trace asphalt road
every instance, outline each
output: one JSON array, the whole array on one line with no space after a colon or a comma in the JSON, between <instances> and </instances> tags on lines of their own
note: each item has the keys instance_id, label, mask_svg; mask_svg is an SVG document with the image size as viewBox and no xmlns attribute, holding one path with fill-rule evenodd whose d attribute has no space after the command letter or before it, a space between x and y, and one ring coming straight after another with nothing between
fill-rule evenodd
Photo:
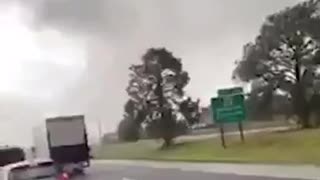
<instances>
[{"instance_id":1,"label":"asphalt road","mask_svg":"<svg viewBox=\"0 0 320 180\"><path fill-rule=\"evenodd\" d=\"M88 169L85 176L75 178L75 180L198 180L196 179L203 180L293 180L295 179L277 178L266 177L250 176L241 176L232 174L228 174L208 173L196 171L184 171L179 169L169 168L155 168L138 166L120 165L108 165L98 164L100 165L95 165Z\"/></svg>"}]
</instances>

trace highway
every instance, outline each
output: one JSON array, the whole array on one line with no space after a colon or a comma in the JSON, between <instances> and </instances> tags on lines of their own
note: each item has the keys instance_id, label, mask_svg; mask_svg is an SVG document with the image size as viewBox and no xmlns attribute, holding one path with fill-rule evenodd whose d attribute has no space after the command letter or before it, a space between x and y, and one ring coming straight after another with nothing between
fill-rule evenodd
<instances>
[{"instance_id":1,"label":"highway","mask_svg":"<svg viewBox=\"0 0 320 180\"><path fill-rule=\"evenodd\" d=\"M133 165L105 164L95 164L87 171L85 176L75 178L75 180L194 180L198 179L205 180L298 180L299 179L286 178L278 178L258 176L239 175L224 173L205 172L199 171L185 170L171 167L165 168L149 167Z\"/></svg>"}]
</instances>

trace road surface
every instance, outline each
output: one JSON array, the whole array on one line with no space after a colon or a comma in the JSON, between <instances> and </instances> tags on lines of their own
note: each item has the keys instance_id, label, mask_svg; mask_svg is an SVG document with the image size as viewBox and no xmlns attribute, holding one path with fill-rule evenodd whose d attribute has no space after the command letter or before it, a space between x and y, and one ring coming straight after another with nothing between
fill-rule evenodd
<instances>
[{"instance_id":1,"label":"road surface","mask_svg":"<svg viewBox=\"0 0 320 180\"><path fill-rule=\"evenodd\" d=\"M75 179L80 180L195 180L199 179L204 180L298 180L299 179L286 178L277 178L258 176L249 176L230 174L224 173L226 174L219 173L207 172L187 170L182 170L178 168L158 168L141 166L131 165L121 165L117 164L113 165L109 164L95 164L87 171L87 175L84 177L79 177Z\"/></svg>"}]
</instances>

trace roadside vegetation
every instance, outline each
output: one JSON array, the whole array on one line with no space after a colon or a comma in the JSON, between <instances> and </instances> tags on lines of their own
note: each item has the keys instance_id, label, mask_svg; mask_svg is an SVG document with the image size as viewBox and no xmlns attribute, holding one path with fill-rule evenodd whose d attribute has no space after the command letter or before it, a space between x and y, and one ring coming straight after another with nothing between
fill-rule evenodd
<instances>
[{"instance_id":1,"label":"roadside vegetation","mask_svg":"<svg viewBox=\"0 0 320 180\"><path fill-rule=\"evenodd\" d=\"M262 24L259 32L252 41L244 44L242 56L235 60L235 67L230 79L251 85L251 91L245 94L245 104L248 115L247 119L271 119L276 114L282 114L288 119L294 119L301 129L316 128L320 125L320 52L320 19L319 0L308 0L269 15ZM129 82L126 90L129 98L124 107L124 116L118 126L118 138L123 141L138 141L142 130L146 137L163 140L162 148L165 149L173 144L173 139L188 132L188 128L200 121L201 113L199 100L193 100L184 89L192 78L184 68L182 59L178 58L166 48L148 48L140 60L129 68Z\"/></svg>"},{"instance_id":2,"label":"roadside vegetation","mask_svg":"<svg viewBox=\"0 0 320 180\"><path fill-rule=\"evenodd\" d=\"M222 149L219 139L207 139L183 143L173 142L175 138L188 132L188 128L200 121L201 114L199 101L194 100L186 95L185 88L191 79L187 71L183 69L182 61L165 48L149 48L141 58L141 62L130 67L130 79L127 90L129 98L124 107L124 119L119 123L118 136L124 143L129 141L134 143L109 144L101 147L97 153L98 157L104 159L141 159L164 160L201 161L244 162L265 163L307 163L320 164L320 129L320 80L320 17L319 0L308 0L267 16L254 40L243 45L243 55L235 61L235 68L231 77L235 82L246 83L251 86L250 91L245 93L245 103L247 118L253 121L261 120L268 121L279 115L293 123L297 126L297 131L285 132L262 133L247 136L246 143L242 144L238 137L227 137L227 149ZM156 139L163 139L160 141L142 140L141 129L145 137ZM210 106L206 109L210 110Z\"/></svg>"},{"instance_id":3,"label":"roadside vegetation","mask_svg":"<svg viewBox=\"0 0 320 180\"><path fill-rule=\"evenodd\" d=\"M315 164L320 165L320 137L319 139L320 130L301 130L299 131L293 131L266 133L251 134L246 136L246 141L243 145L238 136L227 136L227 150L221 147L219 138L199 140L185 143L178 143L164 151L159 149L159 142L152 140L144 140L134 143L129 143L109 144L105 145L96 151L96 158L101 159L128 159L151 160L180 161L213 162L228 162L251 163L272 163Z\"/></svg>"}]
</instances>

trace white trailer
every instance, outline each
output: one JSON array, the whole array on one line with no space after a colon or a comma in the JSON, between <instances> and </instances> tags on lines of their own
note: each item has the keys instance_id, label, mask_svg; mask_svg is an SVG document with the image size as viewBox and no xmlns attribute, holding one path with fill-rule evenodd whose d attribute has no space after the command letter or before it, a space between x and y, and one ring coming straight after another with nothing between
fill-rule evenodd
<instances>
[{"instance_id":1,"label":"white trailer","mask_svg":"<svg viewBox=\"0 0 320 180\"><path fill-rule=\"evenodd\" d=\"M53 160L57 166L69 172L76 170L82 172L84 168L90 166L89 155L89 150L87 134L84 117L83 115L79 115L75 116L65 116L50 118L46 119L44 126L34 128L34 138L35 156L38 158L49 158Z\"/></svg>"}]
</instances>

